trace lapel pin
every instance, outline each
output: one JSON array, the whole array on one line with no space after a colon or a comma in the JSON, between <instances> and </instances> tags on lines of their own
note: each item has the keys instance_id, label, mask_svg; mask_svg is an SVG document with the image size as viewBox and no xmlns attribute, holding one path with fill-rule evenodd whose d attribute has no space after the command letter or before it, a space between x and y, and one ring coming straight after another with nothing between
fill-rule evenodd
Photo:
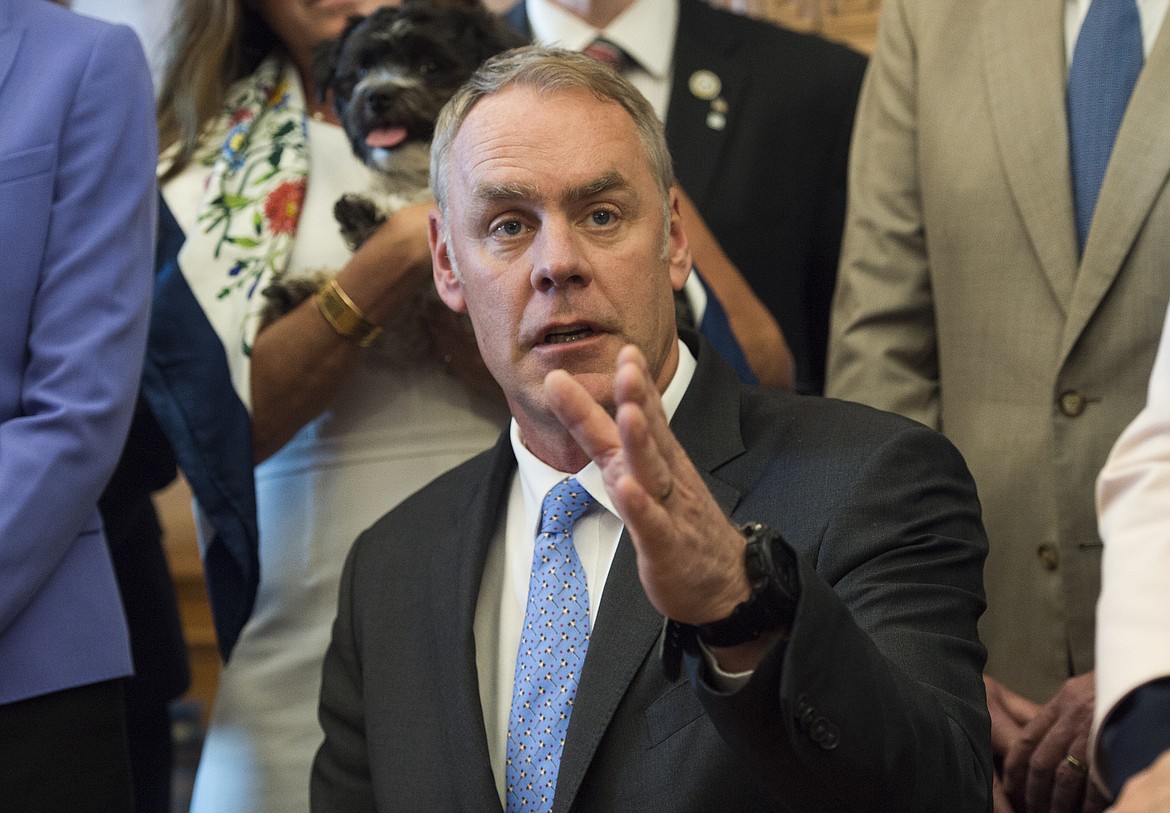
<instances>
[{"instance_id":1,"label":"lapel pin","mask_svg":"<svg viewBox=\"0 0 1170 813\"><path fill-rule=\"evenodd\" d=\"M720 131L724 129L726 125L726 118L724 114L712 109L706 117L706 123L709 128L713 130Z\"/></svg>"},{"instance_id":2,"label":"lapel pin","mask_svg":"<svg viewBox=\"0 0 1170 813\"><path fill-rule=\"evenodd\" d=\"M689 77L688 88L695 97L701 100L709 101L717 98L721 90L721 81L717 75L710 71L705 69L696 71Z\"/></svg>"}]
</instances>

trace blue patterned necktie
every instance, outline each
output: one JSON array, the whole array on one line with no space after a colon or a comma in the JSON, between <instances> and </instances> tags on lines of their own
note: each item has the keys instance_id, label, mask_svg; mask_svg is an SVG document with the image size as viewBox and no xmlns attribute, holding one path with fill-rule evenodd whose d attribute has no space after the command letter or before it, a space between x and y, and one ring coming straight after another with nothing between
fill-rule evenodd
<instances>
[{"instance_id":1,"label":"blue patterned necktie","mask_svg":"<svg viewBox=\"0 0 1170 813\"><path fill-rule=\"evenodd\" d=\"M1078 242L1082 254L1112 149L1131 94L1144 62L1140 15L1134 0L1092 0L1076 43L1068 81L1068 111L1071 162Z\"/></svg>"},{"instance_id":2,"label":"blue patterned necktie","mask_svg":"<svg viewBox=\"0 0 1170 813\"><path fill-rule=\"evenodd\" d=\"M573 544L572 533L574 523L595 502L575 478L566 478L549 491L542 504L541 532L537 535L523 628L517 656L507 744L506 783L507 813L551 810L561 756L573 704L588 645L590 628L589 599L585 574Z\"/></svg>"}]
</instances>

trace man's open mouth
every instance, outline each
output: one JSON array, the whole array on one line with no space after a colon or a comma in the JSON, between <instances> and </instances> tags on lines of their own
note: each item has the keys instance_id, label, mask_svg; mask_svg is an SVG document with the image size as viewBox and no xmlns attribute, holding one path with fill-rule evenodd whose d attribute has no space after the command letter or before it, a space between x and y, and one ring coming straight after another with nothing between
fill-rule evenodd
<instances>
[{"instance_id":1,"label":"man's open mouth","mask_svg":"<svg viewBox=\"0 0 1170 813\"><path fill-rule=\"evenodd\" d=\"M574 342L594 335L593 329L583 326L552 331L546 334L543 341L547 344L561 344Z\"/></svg>"}]
</instances>

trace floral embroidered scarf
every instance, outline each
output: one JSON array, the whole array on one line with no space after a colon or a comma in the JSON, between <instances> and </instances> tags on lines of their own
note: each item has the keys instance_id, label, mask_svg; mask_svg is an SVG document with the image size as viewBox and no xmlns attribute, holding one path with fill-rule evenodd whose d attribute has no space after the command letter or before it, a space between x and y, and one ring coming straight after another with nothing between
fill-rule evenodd
<instances>
[{"instance_id":1,"label":"floral embroidered scarf","mask_svg":"<svg viewBox=\"0 0 1170 813\"><path fill-rule=\"evenodd\" d=\"M250 354L264 302L261 292L285 272L307 188L308 161L305 99L296 71L278 57L269 57L250 75L231 87L224 111L205 131L201 150L181 177L192 171L206 178L196 210L185 218L169 194L166 199L187 233L178 260L183 275L224 345L237 395L250 410Z\"/></svg>"}]
</instances>

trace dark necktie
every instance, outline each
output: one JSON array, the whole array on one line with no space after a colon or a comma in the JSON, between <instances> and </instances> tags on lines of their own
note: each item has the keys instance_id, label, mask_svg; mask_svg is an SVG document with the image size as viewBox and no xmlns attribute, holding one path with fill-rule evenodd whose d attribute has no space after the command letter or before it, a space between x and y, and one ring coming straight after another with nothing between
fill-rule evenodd
<instances>
[{"instance_id":1,"label":"dark necktie","mask_svg":"<svg viewBox=\"0 0 1170 813\"><path fill-rule=\"evenodd\" d=\"M1109 158L1132 91L1144 62L1140 17L1134 0L1093 0L1078 36L1070 69L1068 87L1068 110L1071 164L1078 244L1083 251Z\"/></svg>"},{"instance_id":2,"label":"dark necktie","mask_svg":"<svg viewBox=\"0 0 1170 813\"><path fill-rule=\"evenodd\" d=\"M583 53L603 63L608 65L620 74L629 66L629 56L618 46L603 38L598 38L584 49Z\"/></svg>"},{"instance_id":3,"label":"dark necktie","mask_svg":"<svg viewBox=\"0 0 1170 813\"><path fill-rule=\"evenodd\" d=\"M517 657L508 732L506 772L507 813L551 810L567 728L588 645L590 628L589 599L585 574L572 540L573 526L594 501L575 478L566 478L549 491L542 504L541 530L536 539L525 616Z\"/></svg>"}]
</instances>

